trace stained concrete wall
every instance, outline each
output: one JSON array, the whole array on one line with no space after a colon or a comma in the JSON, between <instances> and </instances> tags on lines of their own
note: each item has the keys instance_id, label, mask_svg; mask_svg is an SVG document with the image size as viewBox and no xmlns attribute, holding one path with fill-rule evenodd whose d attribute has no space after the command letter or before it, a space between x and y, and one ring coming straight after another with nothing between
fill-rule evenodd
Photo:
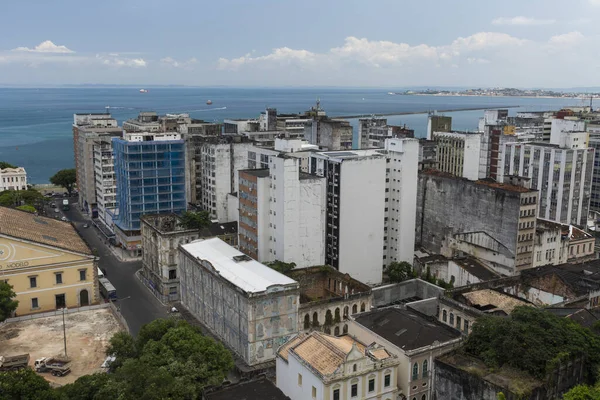
<instances>
[{"instance_id":1,"label":"stained concrete wall","mask_svg":"<svg viewBox=\"0 0 600 400\"><path fill-rule=\"evenodd\" d=\"M373 307L381 307L413 297L417 297L421 299L427 299L437 297L445 291L442 288L419 279L414 279L403 282L379 287L372 289L373 297Z\"/></svg>"},{"instance_id":2,"label":"stained concrete wall","mask_svg":"<svg viewBox=\"0 0 600 400\"><path fill-rule=\"evenodd\" d=\"M437 253L441 252L444 240L448 237L458 233L483 231L507 247L515 255L520 207L520 193L494 188L459 178L421 173L419 177L417 196L416 242L427 250Z\"/></svg>"}]
</instances>

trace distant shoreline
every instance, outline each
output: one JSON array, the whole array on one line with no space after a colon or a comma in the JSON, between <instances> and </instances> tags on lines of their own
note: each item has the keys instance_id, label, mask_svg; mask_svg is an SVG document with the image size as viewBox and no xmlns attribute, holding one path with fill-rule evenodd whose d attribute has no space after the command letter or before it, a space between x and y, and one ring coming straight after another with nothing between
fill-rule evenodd
<instances>
[{"instance_id":1,"label":"distant shoreline","mask_svg":"<svg viewBox=\"0 0 600 400\"><path fill-rule=\"evenodd\" d=\"M517 108L522 107L519 105L502 105L490 107L491 106L481 107L466 107L454 109L427 110L415 111L408 111L385 113L376 113L360 114L340 116L335 115L331 115L331 118L336 119L350 119L367 118L372 116L379 117L411 115L426 114L433 111L440 113L465 112L463 111L476 111L494 109L498 109ZM513 96L506 96L509 97L515 97Z\"/></svg>"},{"instance_id":2,"label":"distant shoreline","mask_svg":"<svg viewBox=\"0 0 600 400\"><path fill-rule=\"evenodd\" d=\"M545 99L562 99L585 100L589 100L589 97L575 96L567 96L563 97L561 96L527 96L513 95L515 96L507 95L492 95L470 94L460 94L456 93L452 94L444 94L440 93L436 94L420 93L412 93L408 94L404 93L395 93L391 96L423 96L446 97L475 97L498 98L522 98Z\"/></svg>"}]
</instances>

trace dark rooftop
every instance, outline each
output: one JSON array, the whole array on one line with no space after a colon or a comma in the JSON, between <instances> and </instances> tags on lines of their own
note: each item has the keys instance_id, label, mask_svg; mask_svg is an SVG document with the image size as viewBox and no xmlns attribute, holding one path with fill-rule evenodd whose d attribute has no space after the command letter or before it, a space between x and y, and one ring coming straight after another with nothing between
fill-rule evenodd
<instances>
[{"instance_id":1,"label":"dark rooftop","mask_svg":"<svg viewBox=\"0 0 600 400\"><path fill-rule=\"evenodd\" d=\"M576 323L584 327L591 328L598 319L594 314L588 310L584 308L546 308L547 311L552 313L560 317L564 317L570 319Z\"/></svg>"},{"instance_id":2,"label":"dark rooftop","mask_svg":"<svg viewBox=\"0 0 600 400\"><path fill-rule=\"evenodd\" d=\"M238 225L236 221L231 222L223 223L213 223L200 233L204 234L206 230L210 232L211 235L216 236L228 234L236 234L238 230Z\"/></svg>"},{"instance_id":3,"label":"dark rooftop","mask_svg":"<svg viewBox=\"0 0 600 400\"><path fill-rule=\"evenodd\" d=\"M454 258L453 260L456 264L469 273L474 276L478 278L482 281L487 281L493 279L499 278L500 275L487 267L476 259L472 257L463 257L461 258Z\"/></svg>"},{"instance_id":4,"label":"dark rooftop","mask_svg":"<svg viewBox=\"0 0 600 400\"><path fill-rule=\"evenodd\" d=\"M541 278L552 274L561 280L575 292L579 296L588 294L591 291L595 291L600 289L600 283L576 273L552 266L543 266L522 271L521 275L525 278Z\"/></svg>"},{"instance_id":5,"label":"dark rooftop","mask_svg":"<svg viewBox=\"0 0 600 400\"><path fill-rule=\"evenodd\" d=\"M459 332L433 319L430 319L423 315L415 311L392 307L359 314L355 319L357 322L398 347L406 351L412 350L431 345L436 341L442 343L453 340L462 336Z\"/></svg>"},{"instance_id":6,"label":"dark rooftop","mask_svg":"<svg viewBox=\"0 0 600 400\"><path fill-rule=\"evenodd\" d=\"M261 378L261 379L239 383L215 389L209 393L205 393L204 398L206 400L290 400L290 398L284 395L284 393L271 382L265 378Z\"/></svg>"},{"instance_id":7,"label":"dark rooftop","mask_svg":"<svg viewBox=\"0 0 600 400\"><path fill-rule=\"evenodd\" d=\"M582 263L572 264L563 264L556 266L556 268L576 274L587 279L596 281L600 281L600 259L595 260Z\"/></svg>"},{"instance_id":8,"label":"dark rooftop","mask_svg":"<svg viewBox=\"0 0 600 400\"><path fill-rule=\"evenodd\" d=\"M269 176L269 169L246 169L244 170L239 170L239 172L245 173L250 175L255 176L260 178Z\"/></svg>"}]
</instances>

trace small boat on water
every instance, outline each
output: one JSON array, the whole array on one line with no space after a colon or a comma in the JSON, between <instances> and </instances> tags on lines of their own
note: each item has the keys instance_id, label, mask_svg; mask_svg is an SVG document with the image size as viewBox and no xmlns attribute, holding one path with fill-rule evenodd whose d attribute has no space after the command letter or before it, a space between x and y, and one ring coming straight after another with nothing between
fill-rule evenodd
<instances>
[{"instance_id":1,"label":"small boat on water","mask_svg":"<svg viewBox=\"0 0 600 400\"><path fill-rule=\"evenodd\" d=\"M146 89L140 89L139 92L142 93L148 93L148 90Z\"/></svg>"},{"instance_id":2,"label":"small boat on water","mask_svg":"<svg viewBox=\"0 0 600 400\"><path fill-rule=\"evenodd\" d=\"M212 105L213 104L212 100L207 100L206 104L208 105Z\"/></svg>"}]
</instances>

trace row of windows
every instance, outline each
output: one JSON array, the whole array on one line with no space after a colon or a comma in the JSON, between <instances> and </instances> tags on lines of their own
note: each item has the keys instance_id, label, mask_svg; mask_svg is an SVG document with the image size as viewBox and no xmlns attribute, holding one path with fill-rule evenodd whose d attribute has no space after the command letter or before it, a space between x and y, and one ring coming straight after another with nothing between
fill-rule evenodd
<instances>
[{"instance_id":1,"label":"row of windows","mask_svg":"<svg viewBox=\"0 0 600 400\"><path fill-rule=\"evenodd\" d=\"M29 276L29 288L37 288L38 286L38 279L37 275L33 276ZM55 284L60 285L58 284L63 284L63 274L62 272L58 272L54 274L55 276ZM82 269L80 270L79 271L79 275L80 281L86 281L87 279L87 269Z\"/></svg>"},{"instance_id":2,"label":"row of windows","mask_svg":"<svg viewBox=\"0 0 600 400\"><path fill-rule=\"evenodd\" d=\"M449 322L448 319L448 314L446 310L443 310L442 314L442 318L443 322L455 327L459 330L463 330L466 333L468 333L469 325L470 324L469 320L464 319L464 325L462 319L460 316L456 316L456 326L455 323L455 316L453 312L449 312Z\"/></svg>"},{"instance_id":3,"label":"row of windows","mask_svg":"<svg viewBox=\"0 0 600 400\"><path fill-rule=\"evenodd\" d=\"M351 398L355 398L358 397L358 383L352 383L350 393ZM375 378L370 378L368 381L368 392L371 393L375 391ZM384 377L384 387L389 387L391 383L391 375L387 373ZM340 388L335 388L333 391L333 400L340 400ZM313 399L317 397L317 390L313 385L311 393ZM298 373L298 386L302 387L302 375ZM355 372L357 367L355 363L353 366L353 371Z\"/></svg>"}]
</instances>

